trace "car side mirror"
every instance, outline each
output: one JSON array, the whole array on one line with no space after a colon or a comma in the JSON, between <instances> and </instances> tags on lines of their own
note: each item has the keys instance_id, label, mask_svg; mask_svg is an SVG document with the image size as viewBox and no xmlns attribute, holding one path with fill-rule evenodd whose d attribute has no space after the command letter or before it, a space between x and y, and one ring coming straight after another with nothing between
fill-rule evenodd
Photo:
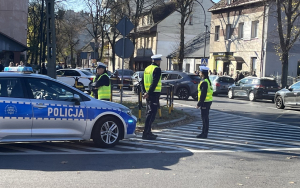
<instances>
[{"instance_id":1,"label":"car side mirror","mask_svg":"<svg viewBox=\"0 0 300 188\"><path fill-rule=\"evenodd\" d=\"M72 102L73 100L75 103L75 105L80 105L80 96L78 94L74 94Z\"/></svg>"},{"instance_id":2,"label":"car side mirror","mask_svg":"<svg viewBox=\"0 0 300 188\"><path fill-rule=\"evenodd\" d=\"M238 86L241 84L238 82L236 82L235 85Z\"/></svg>"},{"instance_id":3,"label":"car side mirror","mask_svg":"<svg viewBox=\"0 0 300 188\"><path fill-rule=\"evenodd\" d=\"M293 91L293 88L291 87L288 88L289 91Z\"/></svg>"}]
</instances>

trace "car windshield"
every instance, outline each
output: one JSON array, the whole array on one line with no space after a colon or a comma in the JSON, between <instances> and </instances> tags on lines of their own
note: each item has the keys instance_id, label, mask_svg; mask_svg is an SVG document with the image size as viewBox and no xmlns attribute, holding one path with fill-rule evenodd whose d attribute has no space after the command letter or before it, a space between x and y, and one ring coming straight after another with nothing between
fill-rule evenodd
<instances>
[{"instance_id":1,"label":"car windshield","mask_svg":"<svg viewBox=\"0 0 300 188\"><path fill-rule=\"evenodd\" d=\"M276 81L274 80L261 80L261 85L266 86L273 86L277 87L278 85Z\"/></svg>"},{"instance_id":2,"label":"car windshield","mask_svg":"<svg viewBox=\"0 0 300 188\"><path fill-rule=\"evenodd\" d=\"M84 70L80 70L87 76L92 76L93 75L90 71Z\"/></svg>"},{"instance_id":3,"label":"car windshield","mask_svg":"<svg viewBox=\"0 0 300 188\"><path fill-rule=\"evenodd\" d=\"M193 80L200 80L201 78L197 75L189 75L189 77Z\"/></svg>"},{"instance_id":4,"label":"car windshield","mask_svg":"<svg viewBox=\"0 0 300 188\"><path fill-rule=\"evenodd\" d=\"M234 79L230 77L220 77L219 80L219 82L232 83L234 83Z\"/></svg>"},{"instance_id":5,"label":"car windshield","mask_svg":"<svg viewBox=\"0 0 300 188\"><path fill-rule=\"evenodd\" d=\"M135 73L133 71L129 70L124 70L124 75L127 76L131 76ZM122 75L122 70L118 70L118 74L121 75Z\"/></svg>"}]
</instances>

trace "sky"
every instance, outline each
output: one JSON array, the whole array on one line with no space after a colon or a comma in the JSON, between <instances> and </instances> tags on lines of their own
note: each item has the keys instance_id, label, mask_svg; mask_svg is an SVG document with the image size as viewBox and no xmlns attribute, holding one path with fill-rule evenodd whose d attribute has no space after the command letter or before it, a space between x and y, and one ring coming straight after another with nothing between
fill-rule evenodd
<instances>
[{"instance_id":1,"label":"sky","mask_svg":"<svg viewBox=\"0 0 300 188\"><path fill-rule=\"evenodd\" d=\"M84 0L60 0L60 2L64 7L65 5L65 8L77 11L80 11L85 8L85 4ZM216 3L220 1L221 0L211 0ZM202 0L205 1L207 0Z\"/></svg>"}]
</instances>

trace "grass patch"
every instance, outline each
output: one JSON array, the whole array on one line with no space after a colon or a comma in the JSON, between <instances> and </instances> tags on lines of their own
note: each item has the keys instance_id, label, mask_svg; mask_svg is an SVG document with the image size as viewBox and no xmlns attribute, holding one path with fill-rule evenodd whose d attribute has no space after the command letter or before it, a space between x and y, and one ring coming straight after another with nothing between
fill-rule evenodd
<instances>
[{"instance_id":1,"label":"grass patch","mask_svg":"<svg viewBox=\"0 0 300 188\"><path fill-rule=\"evenodd\" d=\"M183 116L187 114L181 110L174 109L171 113L172 114L169 114L169 110L168 108L163 106L162 108L161 106L161 112L162 116L160 119L158 111L154 123L160 123L164 122L169 121L183 117ZM138 119L138 111L139 113L138 107L138 103L136 102L131 102L125 101L127 102L123 102L123 105L131 109L134 116L135 115ZM137 125L138 126L144 126L146 115L146 105L147 104L143 103L142 113L140 123L138 120Z\"/></svg>"}]
</instances>

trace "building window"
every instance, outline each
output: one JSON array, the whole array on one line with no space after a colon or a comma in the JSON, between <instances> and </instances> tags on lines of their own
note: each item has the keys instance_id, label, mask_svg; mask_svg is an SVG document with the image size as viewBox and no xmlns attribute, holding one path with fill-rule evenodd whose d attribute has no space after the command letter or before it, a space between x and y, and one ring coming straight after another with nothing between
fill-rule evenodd
<instances>
[{"instance_id":1,"label":"building window","mask_svg":"<svg viewBox=\"0 0 300 188\"><path fill-rule=\"evenodd\" d=\"M257 57L252 57L251 60L252 67L251 65L252 70L251 68L252 74L254 70L255 71L256 71L256 67Z\"/></svg>"},{"instance_id":2,"label":"building window","mask_svg":"<svg viewBox=\"0 0 300 188\"><path fill-rule=\"evenodd\" d=\"M257 38L258 36L258 23L260 22L256 21L253 21L252 23L251 34L251 38Z\"/></svg>"},{"instance_id":3,"label":"building window","mask_svg":"<svg viewBox=\"0 0 300 188\"><path fill-rule=\"evenodd\" d=\"M233 0L226 0L228 5L230 5L232 1Z\"/></svg>"},{"instance_id":4,"label":"building window","mask_svg":"<svg viewBox=\"0 0 300 188\"><path fill-rule=\"evenodd\" d=\"M193 25L193 14L190 14L189 19L189 25Z\"/></svg>"},{"instance_id":5,"label":"building window","mask_svg":"<svg viewBox=\"0 0 300 188\"><path fill-rule=\"evenodd\" d=\"M151 37L151 43L150 47L152 50L153 46L153 39L155 38Z\"/></svg>"},{"instance_id":6,"label":"building window","mask_svg":"<svg viewBox=\"0 0 300 188\"><path fill-rule=\"evenodd\" d=\"M227 24L226 27L226 37L227 41L229 39L231 39L232 32L231 25L232 24Z\"/></svg>"},{"instance_id":7,"label":"building window","mask_svg":"<svg viewBox=\"0 0 300 188\"><path fill-rule=\"evenodd\" d=\"M244 23L239 23L238 33L238 37L239 39L243 39L244 35Z\"/></svg>"},{"instance_id":8,"label":"building window","mask_svg":"<svg viewBox=\"0 0 300 188\"><path fill-rule=\"evenodd\" d=\"M242 70L242 64L244 63L240 62L237 62L236 69L237 70Z\"/></svg>"},{"instance_id":9,"label":"building window","mask_svg":"<svg viewBox=\"0 0 300 188\"><path fill-rule=\"evenodd\" d=\"M219 41L219 38L220 26L215 26L215 41Z\"/></svg>"},{"instance_id":10,"label":"building window","mask_svg":"<svg viewBox=\"0 0 300 188\"><path fill-rule=\"evenodd\" d=\"M190 71L190 64L186 64L186 68L185 72L189 73Z\"/></svg>"},{"instance_id":11,"label":"building window","mask_svg":"<svg viewBox=\"0 0 300 188\"><path fill-rule=\"evenodd\" d=\"M147 17L147 23L148 25L152 24L152 17L153 16L149 15Z\"/></svg>"}]
</instances>

